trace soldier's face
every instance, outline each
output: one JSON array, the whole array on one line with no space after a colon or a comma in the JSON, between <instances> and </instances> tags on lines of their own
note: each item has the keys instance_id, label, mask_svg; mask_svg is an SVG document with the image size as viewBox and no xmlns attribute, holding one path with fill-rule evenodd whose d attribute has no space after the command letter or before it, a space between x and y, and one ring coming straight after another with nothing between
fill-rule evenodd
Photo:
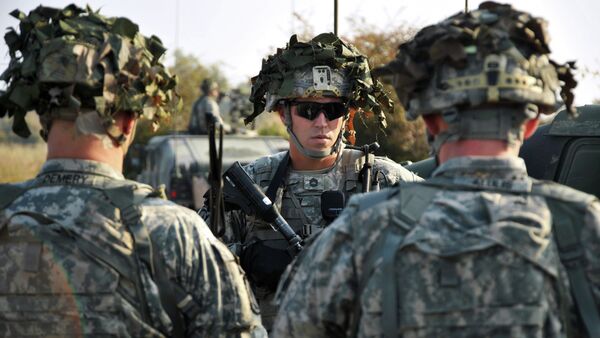
<instances>
[{"instance_id":1,"label":"soldier's face","mask_svg":"<svg viewBox=\"0 0 600 338\"><path fill-rule=\"evenodd\" d=\"M312 120L301 115L298 110L300 105L291 104L290 109L292 121L292 129L301 144L307 149L319 151L331 148L335 143L344 123L344 116L329 120L324 112L318 112L316 116ZM300 103L305 102L328 103L341 103L340 98L329 98L324 97L320 98L316 98L296 99L295 102Z\"/></svg>"}]
</instances>

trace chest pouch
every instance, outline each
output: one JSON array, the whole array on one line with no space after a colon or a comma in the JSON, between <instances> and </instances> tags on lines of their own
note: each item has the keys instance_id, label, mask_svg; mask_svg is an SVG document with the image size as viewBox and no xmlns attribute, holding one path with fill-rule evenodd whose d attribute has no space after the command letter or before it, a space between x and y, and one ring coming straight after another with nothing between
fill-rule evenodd
<instances>
[{"instance_id":1,"label":"chest pouch","mask_svg":"<svg viewBox=\"0 0 600 338\"><path fill-rule=\"evenodd\" d=\"M345 206L345 196L343 192L336 190L329 190L331 191L326 191L321 194L321 210L323 219L329 224L339 216Z\"/></svg>"}]
</instances>

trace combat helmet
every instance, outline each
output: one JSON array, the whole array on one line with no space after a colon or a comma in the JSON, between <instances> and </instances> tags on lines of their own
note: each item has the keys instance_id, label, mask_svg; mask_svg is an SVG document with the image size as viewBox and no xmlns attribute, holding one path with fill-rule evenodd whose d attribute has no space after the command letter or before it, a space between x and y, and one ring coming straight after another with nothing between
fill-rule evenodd
<instances>
[{"instance_id":1,"label":"combat helmet","mask_svg":"<svg viewBox=\"0 0 600 338\"><path fill-rule=\"evenodd\" d=\"M392 111L393 105L380 83L372 79L368 59L353 46L346 43L332 33L323 33L306 42L300 42L294 34L285 48L278 49L276 53L263 60L261 71L252 80L252 88L250 100L254 105L254 112L244 120L249 123L262 112L275 110L277 105L296 98L325 97L341 98L347 108L354 108L360 114L371 112L376 115L382 128L386 126L384 111ZM339 134L333 148L322 151L315 151L304 148L293 132L289 107L284 104L284 120L291 140L304 155L314 158L322 158L338 152L342 145L343 129ZM344 117L346 123L351 118L349 109L347 109L348 113ZM352 129L349 134L354 137Z\"/></svg>"},{"instance_id":2,"label":"combat helmet","mask_svg":"<svg viewBox=\"0 0 600 338\"><path fill-rule=\"evenodd\" d=\"M166 50L157 36L147 37L140 34L137 25L126 18L105 17L88 7L84 10L72 4L62 9L39 6L27 15L17 10L9 13L20 21L20 33L11 27L5 36L11 59L9 66L0 77L7 85L6 91L0 92L0 116L14 116L13 131L23 137L29 136L30 132L24 118L27 111L34 110L39 114L42 125L42 137L46 140L53 119L74 120L79 131L107 135L120 145L126 138L115 125L114 117L117 112L128 112L151 120L154 128L158 128L159 122L182 108L180 98L175 92L176 77L170 75L159 60Z\"/></svg>"},{"instance_id":3,"label":"combat helmet","mask_svg":"<svg viewBox=\"0 0 600 338\"><path fill-rule=\"evenodd\" d=\"M522 139L522 125L525 120L537 117L539 113L552 114L560 104L555 95L558 88L562 88L561 95L568 110L574 113L572 89L577 85L571 72L574 62L560 65L550 59L549 38L546 21L524 12L514 10L511 6L492 2L483 2L476 11L456 14L439 23L425 28L418 32L414 39L400 46L396 58L387 65L373 72L387 76L392 82L409 119L414 119L421 115L440 113L449 127L447 131L438 135L431 145L436 154L441 144L449 140L470 139L498 139L511 143Z\"/></svg>"}]
</instances>

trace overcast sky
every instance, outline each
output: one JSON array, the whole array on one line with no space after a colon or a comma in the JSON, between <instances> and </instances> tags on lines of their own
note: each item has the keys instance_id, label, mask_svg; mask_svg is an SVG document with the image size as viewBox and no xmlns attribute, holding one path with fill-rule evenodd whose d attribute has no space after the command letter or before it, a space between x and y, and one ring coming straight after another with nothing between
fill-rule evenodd
<instances>
[{"instance_id":1,"label":"overcast sky","mask_svg":"<svg viewBox=\"0 0 600 338\"><path fill-rule=\"evenodd\" d=\"M101 8L101 13L107 16L126 16L138 23L143 34L159 36L171 53L177 48L188 54L193 54L204 64L219 64L232 85L248 80L259 71L262 58L273 51L275 47L283 47L295 29L300 29L301 24L293 18L292 12L297 12L310 23L316 33L333 31L333 0L220 0L216 1L198 0L146 0L142 1L122 0L91 0L87 2L76 0L48 0L43 2L44 6L63 7L73 2L83 7L88 2L94 9ZM522 0L506 2L515 4L516 9L529 11L548 20L552 39L551 46L554 59L560 62L575 59L580 67L600 71L600 19L600 0ZM339 35L344 36L353 36L353 29L348 18L364 18L368 23L383 29L404 22L419 28L435 22L464 9L464 0L339 0ZM0 27L16 26L19 22L7 14L16 7L26 13L42 2L28 0L10 1L2 0L0 4ZM576 91L576 104L590 103L594 99L600 99L600 76L580 79L580 84ZM3 40L0 46L0 67L5 68L8 62L7 48ZM469 7L474 10L481 1L469 0ZM168 57L166 63L172 62L172 57Z\"/></svg>"}]
</instances>

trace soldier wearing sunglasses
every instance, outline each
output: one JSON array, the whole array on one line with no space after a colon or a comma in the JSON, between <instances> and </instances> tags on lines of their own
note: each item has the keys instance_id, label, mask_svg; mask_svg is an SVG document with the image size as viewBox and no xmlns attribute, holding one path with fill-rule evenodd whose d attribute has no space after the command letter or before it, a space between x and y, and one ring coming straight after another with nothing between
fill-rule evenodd
<instances>
[{"instance_id":1,"label":"soldier wearing sunglasses","mask_svg":"<svg viewBox=\"0 0 600 338\"><path fill-rule=\"evenodd\" d=\"M372 112L385 127L384 111L393 107L381 84L371 78L368 61L354 46L345 43L332 33L319 35L307 42L300 42L293 35L288 45L263 61L261 72L253 79L251 98L255 112L244 121L248 123L265 111L278 112L289 133L289 151L261 158L245 166L246 171L276 205L298 235L305 239L315 235L337 216L351 195L362 191L365 184L369 183L373 191L402 181L416 181L420 178L389 159L366 154L361 150L353 149L345 144L344 131L348 121L357 113ZM268 329L277 311L272 299L281 275L293 257L288 251L286 240L268 224L250 217L239 211L227 212L225 232L222 238L239 257L260 303L264 324ZM367 176L363 170L365 161L370 161L371 169ZM200 213L208 218L208 210L204 209Z\"/></svg>"}]
</instances>

